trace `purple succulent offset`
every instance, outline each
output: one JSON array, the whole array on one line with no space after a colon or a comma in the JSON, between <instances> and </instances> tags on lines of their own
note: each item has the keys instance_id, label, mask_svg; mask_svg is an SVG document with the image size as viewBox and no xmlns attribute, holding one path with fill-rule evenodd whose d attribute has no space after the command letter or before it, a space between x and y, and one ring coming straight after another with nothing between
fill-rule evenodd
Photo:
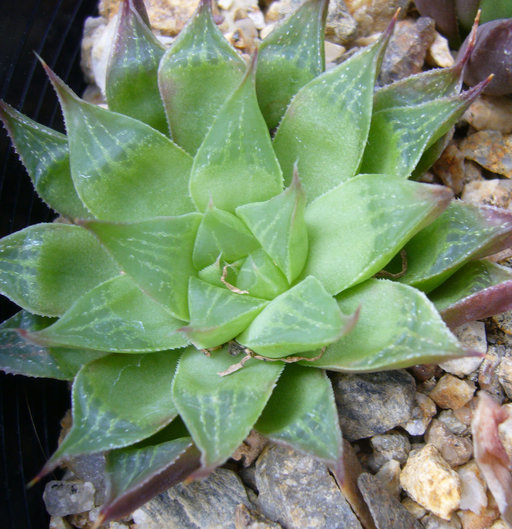
<instances>
[{"instance_id":1,"label":"purple succulent offset","mask_svg":"<svg viewBox=\"0 0 512 529\"><path fill-rule=\"evenodd\" d=\"M462 59L451 69L430 71L375 90L376 76L391 29L377 41L329 71L324 71L323 37L327 0L308 0L262 42L257 55L248 66L217 29L207 0L166 52L150 32L141 2L124 1L107 74L106 94L109 110L84 102L47 68L62 105L68 135L40 126L2 102L0 114L41 198L61 216L58 222L32 226L0 240L0 290L23 309L0 327L0 364L5 372L72 380L73 426L42 472L46 473L68 457L107 451L108 498L102 512L102 520L123 516L161 490L181 480L203 476L226 461L253 428L275 441L287 443L324 461L341 477L342 441L331 384L325 371L373 371L441 361L467 354L443 320L457 324L482 315L482 299L486 315L511 308L512 272L483 258L511 245L512 214L495 208L479 208L454 200L448 188L408 180L412 173L432 161L444 136L485 84L461 94Z\"/></svg>"}]
</instances>

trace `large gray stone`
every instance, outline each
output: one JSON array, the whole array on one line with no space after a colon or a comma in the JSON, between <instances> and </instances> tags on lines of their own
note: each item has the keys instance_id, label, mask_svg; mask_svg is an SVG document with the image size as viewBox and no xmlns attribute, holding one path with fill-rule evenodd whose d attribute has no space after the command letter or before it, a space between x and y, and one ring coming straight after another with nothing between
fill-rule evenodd
<instances>
[{"instance_id":1,"label":"large gray stone","mask_svg":"<svg viewBox=\"0 0 512 529\"><path fill-rule=\"evenodd\" d=\"M289 448L277 445L271 445L261 455L256 464L256 481L259 494L258 501L261 511L269 518L278 522L287 529L361 529L360 523L325 466L313 457L299 453Z\"/></svg>"},{"instance_id":2,"label":"large gray stone","mask_svg":"<svg viewBox=\"0 0 512 529\"><path fill-rule=\"evenodd\" d=\"M43 495L43 499L47 510L50 515L59 517L83 512L91 510L94 506L95 489L92 483L71 480L67 481L54 481L47 482Z\"/></svg>"},{"instance_id":3,"label":"large gray stone","mask_svg":"<svg viewBox=\"0 0 512 529\"><path fill-rule=\"evenodd\" d=\"M345 437L351 441L369 437L387 432L402 423L406 423L411 417L414 402L415 388L414 378L408 372L395 370L369 374L333 375L333 386L342 430Z\"/></svg>"},{"instance_id":4,"label":"large gray stone","mask_svg":"<svg viewBox=\"0 0 512 529\"><path fill-rule=\"evenodd\" d=\"M235 512L238 505L243 504L250 507L246 491L237 475L232 471L220 468L211 473L206 479L195 481L187 485L179 484L154 498L133 513L133 519L142 529L235 529Z\"/></svg>"},{"instance_id":5,"label":"large gray stone","mask_svg":"<svg viewBox=\"0 0 512 529\"><path fill-rule=\"evenodd\" d=\"M358 484L360 489L373 517L377 529L422 529L422 525L402 506L400 502L388 493L377 478L368 473L362 473L358 479Z\"/></svg>"}]
</instances>

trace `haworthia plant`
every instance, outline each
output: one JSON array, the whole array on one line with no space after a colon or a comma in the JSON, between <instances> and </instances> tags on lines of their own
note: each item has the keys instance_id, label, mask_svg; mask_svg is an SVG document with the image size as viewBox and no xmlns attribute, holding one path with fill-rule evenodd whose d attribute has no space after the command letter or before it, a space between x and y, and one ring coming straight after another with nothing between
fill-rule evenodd
<instances>
[{"instance_id":1,"label":"haworthia plant","mask_svg":"<svg viewBox=\"0 0 512 529\"><path fill-rule=\"evenodd\" d=\"M399 368L456 357L467 353L448 328L462 322L512 308L512 272L484 259L511 244L512 215L499 209L471 206L452 199L452 193L444 187L408 180L432 155L448 129L479 92L459 93L462 66L421 74L377 90L374 86L391 27L375 43L324 73L323 32L327 1L308 0L261 43L259 54L246 63L216 28L209 1L203 0L186 28L165 53L151 33L141 1L124 0L106 81L108 110L82 101L52 71L47 71L63 106L67 136L38 125L2 102L0 114L41 198L60 215L60 222L33 226L0 240L0 290L23 310L0 326L0 366L9 373L73 380L73 427L41 473L72 456L107 450L108 497L100 519L121 517L164 488L183 479L201 477L225 462L253 428L277 442L287 443L326 462L341 478L342 440L331 382L325 371L366 371Z\"/></svg>"}]
</instances>

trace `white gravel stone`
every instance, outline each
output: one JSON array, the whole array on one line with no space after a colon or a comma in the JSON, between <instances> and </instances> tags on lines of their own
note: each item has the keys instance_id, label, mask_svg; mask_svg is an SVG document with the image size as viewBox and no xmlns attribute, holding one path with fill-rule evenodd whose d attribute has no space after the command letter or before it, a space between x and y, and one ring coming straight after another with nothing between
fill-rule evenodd
<instances>
[{"instance_id":1,"label":"white gravel stone","mask_svg":"<svg viewBox=\"0 0 512 529\"><path fill-rule=\"evenodd\" d=\"M478 514L487 504L486 483L475 461L473 460L457 469L461 481L462 487L460 506L460 510L470 510L476 514Z\"/></svg>"},{"instance_id":2,"label":"white gravel stone","mask_svg":"<svg viewBox=\"0 0 512 529\"><path fill-rule=\"evenodd\" d=\"M432 419L437 412L436 405L432 399L422 393L416 392L415 397L415 405L412 411L412 418L401 425L409 434L414 436L423 435L428 427Z\"/></svg>"}]
</instances>

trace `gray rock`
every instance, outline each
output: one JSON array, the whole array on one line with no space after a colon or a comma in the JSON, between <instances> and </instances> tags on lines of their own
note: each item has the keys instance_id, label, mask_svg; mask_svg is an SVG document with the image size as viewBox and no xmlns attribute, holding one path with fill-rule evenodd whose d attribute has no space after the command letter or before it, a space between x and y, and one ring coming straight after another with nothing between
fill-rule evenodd
<instances>
[{"instance_id":1,"label":"gray rock","mask_svg":"<svg viewBox=\"0 0 512 529\"><path fill-rule=\"evenodd\" d=\"M43 495L43 499L48 513L52 516L60 517L83 512L91 510L94 506L94 501L95 489L91 482L70 481L51 481L46 484Z\"/></svg>"},{"instance_id":2,"label":"gray rock","mask_svg":"<svg viewBox=\"0 0 512 529\"><path fill-rule=\"evenodd\" d=\"M456 435L463 435L469 433L469 427L465 424L460 421L454 414L453 410L442 410L438 416L438 420L445 424L450 432Z\"/></svg>"},{"instance_id":3,"label":"gray rock","mask_svg":"<svg viewBox=\"0 0 512 529\"><path fill-rule=\"evenodd\" d=\"M395 460L402 464L405 464L410 450L410 443L407 436L399 432L389 432L391 433L375 435L370 441L374 452L374 455L373 461L376 467L379 468L388 461Z\"/></svg>"},{"instance_id":4,"label":"gray rock","mask_svg":"<svg viewBox=\"0 0 512 529\"><path fill-rule=\"evenodd\" d=\"M261 510L268 518L278 522L288 529L361 529L361 525L325 466L312 457L297 452L287 447L272 444L261 455L256 464L256 481L259 493L258 503Z\"/></svg>"},{"instance_id":5,"label":"gray rock","mask_svg":"<svg viewBox=\"0 0 512 529\"><path fill-rule=\"evenodd\" d=\"M98 453L94 454L88 454L74 457L66 462L66 467L69 468L76 477L82 481L92 483L96 491L95 498L95 505L99 505L103 504L106 498L105 469L105 457L103 453Z\"/></svg>"},{"instance_id":6,"label":"gray rock","mask_svg":"<svg viewBox=\"0 0 512 529\"><path fill-rule=\"evenodd\" d=\"M348 375L334 374L333 379L333 386L342 430L345 437L351 441L369 437L387 432L402 423L406 423L411 417L414 403L415 387L415 380L408 372L395 370L369 374L352 374Z\"/></svg>"},{"instance_id":7,"label":"gray rock","mask_svg":"<svg viewBox=\"0 0 512 529\"><path fill-rule=\"evenodd\" d=\"M358 479L358 484L360 489L373 517L377 529L422 529L422 525L418 522L400 502L384 490L379 480L375 477L368 473L362 473Z\"/></svg>"},{"instance_id":8,"label":"gray rock","mask_svg":"<svg viewBox=\"0 0 512 529\"><path fill-rule=\"evenodd\" d=\"M433 20L427 17L421 17L416 21L406 20L398 22L396 28L387 48L383 59L380 76L380 83L387 84L406 77L412 74L419 73L422 69L427 51L433 43L435 39L435 24Z\"/></svg>"},{"instance_id":9,"label":"gray rock","mask_svg":"<svg viewBox=\"0 0 512 529\"><path fill-rule=\"evenodd\" d=\"M346 6L343 0L331 0L329 3L328 12L326 22L326 29L325 36L327 40L340 44L346 44L351 41L355 37L357 30L357 24L348 11Z\"/></svg>"},{"instance_id":10,"label":"gray rock","mask_svg":"<svg viewBox=\"0 0 512 529\"><path fill-rule=\"evenodd\" d=\"M465 464L470 460L473 451L471 441L468 437L463 437L453 434L444 423L434 418L425 437L426 442L432 444L437 448L444 459L452 468Z\"/></svg>"},{"instance_id":11,"label":"gray rock","mask_svg":"<svg viewBox=\"0 0 512 529\"><path fill-rule=\"evenodd\" d=\"M235 529L235 512L238 505L243 504L250 508L250 503L241 481L235 473L229 470L220 468L211 473L206 479L195 481L187 485L179 484L154 498L133 513L133 521L145 529Z\"/></svg>"}]
</instances>

